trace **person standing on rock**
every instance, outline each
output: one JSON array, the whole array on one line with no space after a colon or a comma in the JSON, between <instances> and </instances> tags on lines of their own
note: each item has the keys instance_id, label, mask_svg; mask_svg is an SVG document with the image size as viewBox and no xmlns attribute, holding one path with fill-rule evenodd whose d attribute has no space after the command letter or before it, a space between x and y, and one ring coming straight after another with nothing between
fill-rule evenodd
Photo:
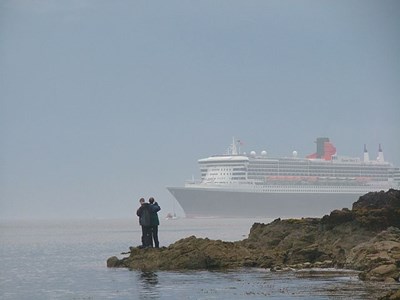
<instances>
[{"instance_id":1,"label":"person standing on rock","mask_svg":"<svg viewBox=\"0 0 400 300\"><path fill-rule=\"evenodd\" d=\"M154 244L155 248L159 248L158 231L159 220L157 211L158 212L161 209L157 202L156 203L154 199L152 196L149 200L151 210L150 219L151 223L151 227L152 239L154 240ZM152 243L153 245L153 240Z\"/></svg>"},{"instance_id":2,"label":"person standing on rock","mask_svg":"<svg viewBox=\"0 0 400 300\"><path fill-rule=\"evenodd\" d=\"M136 213L139 218L139 224L141 225L142 229L142 235L141 240L142 244L141 247L144 248L151 247L152 245L151 221L151 211L150 204L145 202L145 198L141 198L139 201L141 206L138 209Z\"/></svg>"}]
</instances>

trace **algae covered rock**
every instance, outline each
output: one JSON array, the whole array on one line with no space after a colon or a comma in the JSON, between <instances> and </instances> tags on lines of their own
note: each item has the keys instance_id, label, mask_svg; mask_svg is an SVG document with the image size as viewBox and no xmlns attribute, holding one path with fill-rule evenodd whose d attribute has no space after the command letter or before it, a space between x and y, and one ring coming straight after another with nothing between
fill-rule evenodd
<instances>
[{"instance_id":1,"label":"algae covered rock","mask_svg":"<svg viewBox=\"0 0 400 300\"><path fill-rule=\"evenodd\" d=\"M353 205L352 210L345 209L332 211L329 215L318 218L289 219L285 220L277 219L268 224L256 223L251 227L248 238L237 242L228 242L203 238L190 237L182 239L167 247L159 249L142 249L130 247L130 256L120 260L115 257L108 258L107 267L125 267L134 269L151 270L215 269L245 267L259 267L277 269L294 268L331 267L348 268L361 271L360 278L367 280L390 281L399 281L400 267L400 190L390 190L386 192L369 193L361 197Z\"/></svg>"},{"instance_id":2,"label":"algae covered rock","mask_svg":"<svg viewBox=\"0 0 400 300\"><path fill-rule=\"evenodd\" d=\"M399 281L400 271L400 229L395 227L391 227L386 230L381 232L374 238L351 249L347 258L346 259L346 267L361 270L364 272L360 275L362 279L384 281L389 279L393 279L393 281Z\"/></svg>"},{"instance_id":3,"label":"algae covered rock","mask_svg":"<svg viewBox=\"0 0 400 300\"><path fill-rule=\"evenodd\" d=\"M400 190L391 189L387 192L382 191L380 192L371 192L360 197L358 201L353 204L352 211L357 221L363 226L375 231L383 230L391 226L400 228Z\"/></svg>"},{"instance_id":4,"label":"algae covered rock","mask_svg":"<svg viewBox=\"0 0 400 300\"><path fill-rule=\"evenodd\" d=\"M129 257L123 259L118 262L114 262L114 258L110 258L110 266L147 270L151 269L168 270L199 269L214 269L238 267L254 264L252 260L253 256L250 250L234 242L226 242L219 240L212 240L205 238L198 238L192 236L178 241L168 247L158 249L154 248L141 249L131 247Z\"/></svg>"},{"instance_id":5,"label":"algae covered rock","mask_svg":"<svg viewBox=\"0 0 400 300\"><path fill-rule=\"evenodd\" d=\"M107 267L111 268L116 267L118 267L120 263L120 260L115 256L111 257L107 260Z\"/></svg>"},{"instance_id":6,"label":"algae covered rock","mask_svg":"<svg viewBox=\"0 0 400 300\"><path fill-rule=\"evenodd\" d=\"M395 290L388 293L384 296L380 298L378 299L380 300L400 300L400 289L396 290Z\"/></svg>"}]
</instances>

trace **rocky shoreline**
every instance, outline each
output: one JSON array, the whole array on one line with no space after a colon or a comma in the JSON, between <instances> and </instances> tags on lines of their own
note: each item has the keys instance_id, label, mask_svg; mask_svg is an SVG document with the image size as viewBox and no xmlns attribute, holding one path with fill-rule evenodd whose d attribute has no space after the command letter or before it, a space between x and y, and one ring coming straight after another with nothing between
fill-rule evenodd
<instances>
[{"instance_id":1,"label":"rocky shoreline","mask_svg":"<svg viewBox=\"0 0 400 300\"><path fill-rule=\"evenodd\" d=\"M204 238L188 237L160 249L141 249L134 247L130 248L129 257L118 259L115 255L107 260L107 267L123 267L132 269L149 270L222 269L244 267L268 268L272 271L289 269L324 268L333 268L350 269L360 271L359 275L360 279L386 282L395 284L399 283L400 271L400 190L393 190L369 193L361 197L353 205L352 209L335 210L321 218L277 219L268 224L256 223L251 227L249 236L245 240L234 242L229 242ZM400 299L400 290L386 296L381 299Z\"/></svg>"}]
</instances>

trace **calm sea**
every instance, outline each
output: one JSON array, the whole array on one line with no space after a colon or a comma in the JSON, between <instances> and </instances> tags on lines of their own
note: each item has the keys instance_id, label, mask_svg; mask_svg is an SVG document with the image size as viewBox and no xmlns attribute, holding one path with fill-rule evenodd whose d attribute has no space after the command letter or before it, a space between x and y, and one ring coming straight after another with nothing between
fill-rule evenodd
<instances>
[{"instance_id":1,"label":"calm sea","mask_svg":"<svg viewBox=\"0 0 400 300\"><path fill-rule=\"evenodd\" d=\"M108 257L115 255L121 258L125 256L119 253L129 251L129 246L138 246L140 239L141 231L136 219L128 220L12 221L0 221L0 299L270 299L375 299L380 290L378 285L359 281L355 272L272 272L262 269L243 269L231 271L198 271L170 272L162 271L152 272L130 271L126 269L108 269L105 264ZM248 236L251 225L255 222L270 222L271 220L237 219L178 219L176 220L161 220L159 232L161 246L166 246L182 238L192 235L230 241L240 240Z\"/></svg>"}]
</instances>

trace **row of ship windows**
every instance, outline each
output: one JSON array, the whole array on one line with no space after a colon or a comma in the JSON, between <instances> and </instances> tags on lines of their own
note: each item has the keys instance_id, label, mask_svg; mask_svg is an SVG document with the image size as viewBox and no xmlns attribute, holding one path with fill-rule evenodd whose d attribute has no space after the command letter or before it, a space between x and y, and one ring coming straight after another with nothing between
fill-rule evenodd
<instances>
[{"instance_id":1,"label":"row of ship windows","mask_svg":"<svg viewBox=\"0 0 400 300\"><path fill-rule=\"evenodd\" d=\"M303 172L327 172L327 170L318 168L296 168L295 170L292 168L278 167L280 168L251 167L250 171L254 171L275 172L280 171ZM376 168L372 170L369 170L361 168L357 169L351 168L352 169L346 168L342 168L338 167L336 168L331 168L328 170L332 172L355 173L362 173L366 172L368 174L382 173L386 173L391 170L389 170L386 168ZM224 171L246 171L246 167L241 167L237 168L201 168L200 171L204 172L210 169Z\"/></svg>"},{"instance_id":2,"label":"row of ship windows","mask_svg":"<svg viewBox=\"0 0 400 300\"><path fill-rule=\"evenodd\" d=\"M333 177L356 177L381 178L388 178L388 174L368 174L368 175L348 173L325 173L321 172L313 174L303 173L295 173L283 172L277 173L279 172L273 173L253 172L249 172L248 175L249 177L272 176L305 176L303 177L312 176L317 176L322 177L320 176ZM244 176L247 174L244 172L214 172L206 173L208 172L203 172L202 171L201 176L205 177L208 173L211 176L225 175L238 176Z\"/></svg>"},{"instance_id":3,"label":"row of ship windows","mask_svg":"<svg viewBox=\"0 0 400 300\"><path fill-rule=\"evenodd\" d=\"M228 176L226 175L231 176L232 176L233 179L236 176L240 176L244 178L245 178L245 174L239 173L234 174L236 173L209 173L209 177ZM201 174L201 175L203 178L206 177L206 174Z\"/></svg>"},{"instance_id":4,"label":"row of ship windows","mask_svg":"<svg viewBox=\"0 0 400 300\"><path fill-rule=\"evenodd\" d=\"M324 169L309 169L305 168L297 169L296 170L283 168L278 169L274 168L253 168L249 170L249 173L268 174L287 173L289 172L295 174L311 174L328 173L333 174L337 173L346 174L389 174L387 169L379 169L364 173L365 170L343 169L332 169L328 170ZM233 172L231 171L238 172L246 172L246 168L213 168L209 169L203 168L202 167L201 172L213 171L218 172L224 171ZM389 172L390 174L394 172Z\"/></svg>"},{"instance_id":5,"label":"row of ship windows","mask_svg":"<svg viewBox=\"0 0 400 300\"><path fill-rule=\"evenodd\" d=\"M324 171L312 172L305 172L307 171L299 172L292 172L294 171L289 172L287 171L282 170L273 172L255 171L249 171L248 174L256 174L266 176L275 176L279 175L286 176L343 176L352 177L361 176L365 177L378 176L388 176L388 173L384 172L380 172L368 173L368 174L360 172L359 173L353 172L328 172Z\"/></svg>"},{"instance_id":6,"label":"row of ship windows","mask_svg":"<svg viewBox=\"0 0 400 300\"><path fill-rule=\"evenodd\" d=\"M301 168L310 169L317 169L330 167L328 168L333 169L359 169L371 171L377 170L386 171L390 168L388 166L384 166L380 167L376 165L354 165L350 164L350 165L345 164L339 165L329 165L326 163L307 163L301 162L290 161L286 162L259 162L256 164L249 164L250 168L270 168L274 169L283 168L293 169L293 168L297 169ZM225 167L231 168L233 167L246 168L248 164L244 164L241 162L236 163L232 162L227 162L226 164L222 163L215 163L201 164L201 168L209 168L218 167L216 168Z\"/></svg>"},{"instance_id":7,"label":"row of ship windows","mask_svg":"<svg viewBox=\"0 0 400 300\"><path fill-rule=\"evenodd\" d=\"M200 171L203 172L207 172L209 170L223 170L228 171L226 170L240 171L244 171L247 169L243 167L241 168L201 168Z\"/></svg>"},{"instance_id":8,"label":"row of ship windows","mask_svg":"<svg viewBox=\"0 0 400 300\"><path fill-rule=\"evenodd\" d=\"M254 178L265 176L301 176L308 177L306 176L331 177L360 177L360 174L355 174L335 173L336 174L328 173L319 173L315 174L297 173L288 173L284 172L278 173L271 173L267 174L259 172L249 172L248 175L250 177L256 177ZM209 174L209 176L219 176L224 175L224 176L228 175L233 176L246 176L246 172L210 172L210 173L201 173L201 176L205 176ZM388 178L387 174L374 174L362 175L361 173L361 177L374 178Z\"/></svg>"},{"instance_id":9,"label":"row of ship windows","mask_svg":"<svg viewBox=\"0 0 400 300\"><path fill-rule=\"evenodd\" d=\"M323 170L305 170L307 169L299 170L287 170L283 169L277 170L276 169L270 170L265 169L261 170L252 170L248 172L249 174L274 175L279 175L277 174L286 175L290 174L293 175L310 176L324 174L342 174L348 176L348 175L359 176L383 175L387 175L388 173L384 171L382 172L378 171L365 173L361 171L347 170L329 170L331 171ZM219 172L223 171L227 172L237 172L246 173L246 170L242 169L217 169L213 172ZM201 173L207 173L207 170L201 170Z\"/></svg>"},{"instance_id":10,"label":"row of ship windows","mask_svg":"<svg viewBox=\"0 0 400 300\"><path fill-rule=\"evenodd\" d=\"M314 177L329 177L340 178L342 177L347 178L351 177L355 178L359 178L356 176L333 176L329 174L323 174ZM362 176L362 178L382 178L385 180L386 180L390 177L383 175L377 175L373 176ZM248 174L248 177L251 178L257 178L264 177L257 174ZM292 176L295 177L300 175L296 174L298 175L288 174L284 174L286 175L279 175L282 176L288 176L288 177ZM307 177L309 176L305 176L303 177ZM264 176L267 177L269 176Z\"/></svg>"},{"instance_id":11,"label":"row of ship windows","mask_svg":"<svg viewBox=\"0 0 400 300\"><path fill-rule=\"evenodd\" d=\"M252 167L248 169L252 169L273 170L280 170L284 169L291 170L325 170L328 168L313 167L301 166L303 167L283 166L270 167L260 166L250 166ZM365 168L359 167L361 168L347 167L330 167L329 170L351 171L360 172L358 171L371 172L387 172L391 170L387 168Z\"/></svg>"},{"instance_id":12,"label":"row of ship windows","mask_svg":"<svg viewBox=\"0 0 400 300\"><path fill-rule=\"evenodd\" d=\"M386 173L372 173L368 174L358 173L353 173L347 172L349 173L341 172L316 172L312 173L304 172L286 172L280 171L282 172L248 172L249 175L270 176L326 176L347 177L374 177L378 176L380 177L385 176L383 177L388 177L390 176Z\"/></svg>"},{"instance_id":13,"label":"row of ship windows","mask_svg":"<svg viewBox=\"0 0 400 300\"><path fill-rule=\"evenodd\" d=\"M200 168L205 168L222 167L245 167L246 165L242 163L229 163L229 162L225 164L224 163L208 164L200 164Z\"/></svg>"},{"instance_id":14,"label":"row of ship windows","mask_svg":"<svg viewBox=\"0 0 400 300\"><path fill-rule=\"evenodd\" d=\"M302 161L290 160L286 161L280 160L282 161L264 161L250 162L249 164L252 166L258 166L256 165L265 166L276 166L280 165L289 166L287 165L294 166L299 166L322 167L327 167L325 166L334 167L348 167L355 168L353 167L374 168L379 167L383 168L386 166L378 166L374 164L363 164L355 163L357 164L344 162L343 163L339 162L332 163L332 161L324 161L320 162L312 161Z\"/></svg>"},{"instance_id":15,"label":"row of ship windows","mask_svg":"<svg viewBox=\"0 0 400 300\"><path fill-rule=\"evenodd\" d=\"M282 173L284 172L278 173L269 173L269 174L254 172L250 172L249 171L248 176L254 176L258 177L267 176L298 176L311 177L315 176L319 177L323 176L334 177L369 177L367 178L375 177L386 178L390 177L386 174L372 174L364 175L360 176L360 174L355 174L335 173L336 174L328 173L307 174L305 173Z\"/></svg>"},{"instance_id":16,"label":"row of ship windows","mask_svg":"<svg viewBox=\"0 0 400 300\"><path fill-rule=\"evenodd\" d=\"M292 172L300 172L304 173L305 172L309 173L334 172L361 174L385 174L390 170L386 168L373 168L375 169L357 168L358 169L351 168L333 167L328 170L319 168L312 168L314 167L306 168L308 167L298 168L294 169L289 167L266 168L261 166L260 167L256 166L252 166L249 172L254 172L256 171L261 172L272 173L289 171ZM200 168L201 172L206 172L207 170L224 171L241 171L245 172L247 168L243 167L238 167L220 168L222 167L217 168Z\"/></svg>"},{"instance_id":17,"label":"row of ship windows","mask_svg":"<svg viewBox=\"0 0 400 300\"><path fill-rule=\"evenodd\" d=\"M388 181L388 178L386 177L371 177L370 180L376 181L380 181L384 182ZM337 182L338 179L334 177L334 178L326 176L326 180L328 181ZM259 176L248 176L248 179L251 180L259 180ZM343 181L343 183L341 184L343 184L347 181ZM290 181L292 180L287 180ZM272 180L271 182L273 182ZM304 182L306 182L305 180Z\"/></svg>"},{"instance_id":18,"label":"row of ship windows","mask_svg":"<svg viewBox=\"0 0 400 300\"><path fill-rule=\"evenodd\" d=\"M311 187L310 189L291 189L292 192L321 192L321 190L320 188L316 188L314 191ZM281 192L282 190L282 188L284 189L287 187L283 187L281 188L277 189L271 188L264 188L256 189L261 191L276 192ZM323 189L323 192L333 192L331 193L343 191L343 189ZM364 191L363 187L360 191ZM353 188L352 190L354 190Z\"/></svg>"},{"instance_id":19,"label":"row of ship windows","mask_svg":"<svg viewBox=\"0 0 400 300\"><path fill-rule=\"evenodd\" d=\"M308 167L340 167L355 168L359 167L366 168L388 168L389 166L388 164L384 165L368 164L363 164L355 163L357 164L347 163L336 163L338 162L333 163L330 161L325 161L317 163L318 162L306 163L308 162L299 163L295 161L289 161L285 162L279 161L281 162L269 162L265 163L261 162L251 162L248 164L252 167L257 166L280 166L278 165L285 166L290 166L299 167L303 166ZM243 162L242 165L244 165ZM210 166L212 165L211 163Z\"/></svg>"}]
</instances>

